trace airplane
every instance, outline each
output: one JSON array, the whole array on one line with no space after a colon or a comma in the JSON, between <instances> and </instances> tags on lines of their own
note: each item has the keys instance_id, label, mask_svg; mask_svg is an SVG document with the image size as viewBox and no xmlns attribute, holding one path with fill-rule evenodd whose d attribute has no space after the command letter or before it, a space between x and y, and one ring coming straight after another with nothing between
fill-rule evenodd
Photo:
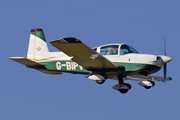
<instances>
[{"instance_id":1,"label":"airplane","mask_svg":"<svg viewBox=\"0 0 180 120\"><path fill-rule=\"evenodd\" d=\"M99 84L103 84L107 79L118 80L118 84L112 87L114 89L118 91L123 94L127 93L131 89L131 85L124 82L127 80L131 80L138 81L140 86L145 87L143 88L149 89L154 86L156 81L161 81L163 82L172 80L172 77L166 77L167 65L165 65L173 59L167 56L166 55L166 50L164 50L164 55L141 54L136 50L132 47L123 43L121 44L108 44L97 47L91 48L84 44L80 39L73 37L68 37L55 40L50 42L53 46L60 50L60 52L49 52L43 30L41 28L31 29L31 32L29 42L27 57L9 57L9 59L13 60L22 64L29 68L32 68L38 70L47 74L62 74L63 72L67 73L87 75L85 77L97 82ZM162 77L151 75L151 74L155 73L163 67L164 69L164 76Z\"/></svg>"}]
</instances>

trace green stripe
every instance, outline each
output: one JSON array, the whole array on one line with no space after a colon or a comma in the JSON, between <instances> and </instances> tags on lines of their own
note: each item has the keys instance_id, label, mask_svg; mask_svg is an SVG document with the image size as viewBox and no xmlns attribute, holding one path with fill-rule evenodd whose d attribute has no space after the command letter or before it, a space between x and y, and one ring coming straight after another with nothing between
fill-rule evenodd
<instances>
[{"instance_id":1,"label":"green stripe","mask_svg":"<svg viewBox=\"0 0 180 120\"><path fill-rule=\"evenodd\" d=\"M34 35L39 38L46 42L46 41L43 31L40 31L36 32L31 32L32 35Z\"/></svg>"},{"instance_id":2,"label":"green stripe","mask_svg":"<svg viewBox=\"0 0 180 120\"><path fill-rule=\"evenodd\" d=\"M150 71L148 72L153 73L159 71L161 68L157 66L153 65L146 64L134 63L127 63L115 62L116 65L124 66L125 67L125 71Z\"/></svg>"},{"instance_id":3,"label":"green stripe","mask_svg":"<svg viewBox=\"0 0 180 120\"><path fill-rule=\"evenodd\" d=\"M45 64L45 68L49 70L56 70L61 71L76 72L81 73L81 72L85 73L89 73L89 71L88 71L73 61L69 60L65 61L59 61L45 62L41 62L41 64ZM128 72L146 72L151 73L151 74L156 72L160 70L161 68L157 66L153 65L145 64L133 63L129 63L113 62L117 65L123 66L125 67L125 71Z\"/></svg>"},{"instance_id":4,"label":"green stripe","mask_svg":"<svg viewBox=\"0 0 180 120\"><path fill-rule=\"evenodd\" d=\"M85 72L89 73L89 71L88 71L73 61L55 61L51 62L41 62L41 64L48 64L44 66L49 70L56 70L65 71L69 71L72 72L70 71L75 72Z\"/></svg>"}]
</instances>

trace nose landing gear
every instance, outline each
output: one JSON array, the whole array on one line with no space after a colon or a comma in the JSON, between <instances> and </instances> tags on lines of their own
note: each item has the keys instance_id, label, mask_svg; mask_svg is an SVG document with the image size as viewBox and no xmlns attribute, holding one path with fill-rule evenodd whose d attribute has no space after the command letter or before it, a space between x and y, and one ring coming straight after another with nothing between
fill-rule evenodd
<instances>
[{"instance_id":1,"label":"nose landing gear","mask_svg":"<svg viewBox=\"0 0 180 120\"><path fill-rule=\"evenodd\" d=\"M131 85L127 83L124 83L123 78L122 76L118 76L118 78L119 84L116 85L112 87L113 89L117 90L121 93L124 94L128 92L131 88Z\"/></svg>"}]
</instances>

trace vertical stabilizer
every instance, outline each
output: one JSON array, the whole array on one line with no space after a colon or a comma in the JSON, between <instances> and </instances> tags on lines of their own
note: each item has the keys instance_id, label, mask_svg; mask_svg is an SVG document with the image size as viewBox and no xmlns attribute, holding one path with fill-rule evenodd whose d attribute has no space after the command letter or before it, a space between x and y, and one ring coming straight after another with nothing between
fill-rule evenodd
<instances>
[{"instance_id":1,"label":"vertical stabilizer","mask_svg":"<svg viewBox=\"0 0 180 120\"><path fill-rule=\"evenodd\" d=\"M33 60L40 60L48 57L48 54L49 52L45 37L43 31L44 30L37 28L39 29L32 29L31 32L29 41L29 45L28 49L27 58Z\"/></svg>"}]
</instances>

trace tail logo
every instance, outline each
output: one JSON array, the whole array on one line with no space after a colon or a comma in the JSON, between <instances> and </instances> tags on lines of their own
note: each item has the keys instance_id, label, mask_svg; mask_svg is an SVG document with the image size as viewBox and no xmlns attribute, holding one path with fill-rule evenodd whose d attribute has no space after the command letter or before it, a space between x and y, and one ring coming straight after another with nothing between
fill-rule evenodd
<instances>
[{"instance_id":1,"label":"tail logo","mask_svg":"<svg viewBox=\"0 0 180 120\"><path fill-rule=\"evenodd\" d=\"M41 47L37 47L36 50L39 51L41 50Z\"/></svg>"}]
</instances>

